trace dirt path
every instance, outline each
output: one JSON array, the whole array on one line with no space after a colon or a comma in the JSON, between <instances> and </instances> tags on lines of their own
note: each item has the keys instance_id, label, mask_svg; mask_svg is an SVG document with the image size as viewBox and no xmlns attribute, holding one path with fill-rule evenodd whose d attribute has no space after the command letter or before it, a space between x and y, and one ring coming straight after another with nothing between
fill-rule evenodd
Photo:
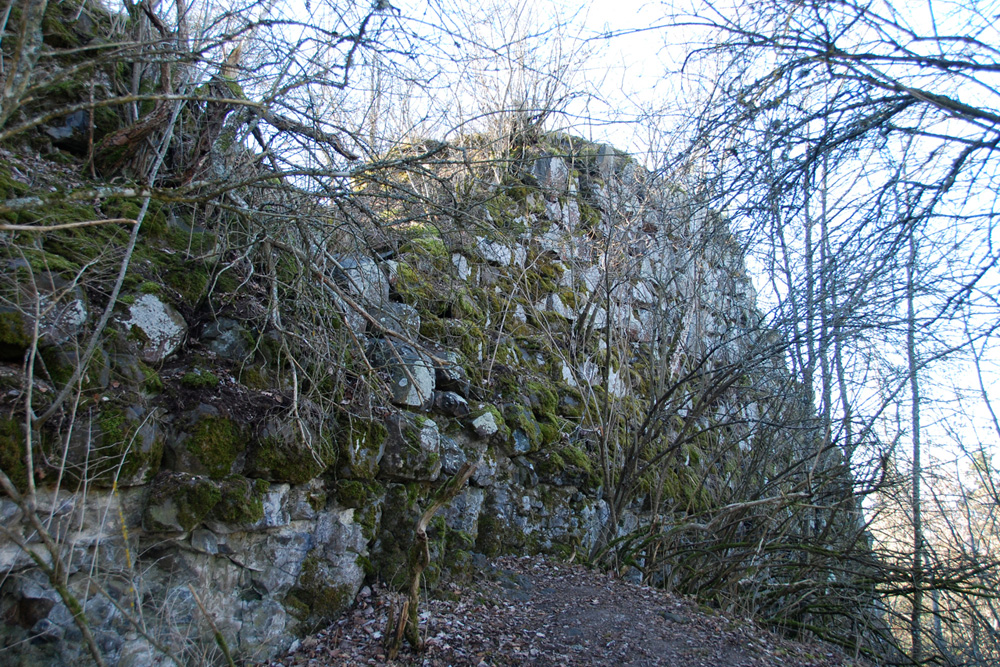
<instances>
[{"instance_id":1,"label":"dirt path","mask_svg":"<svg viewBox=\"0 0 1000 667\"><path fill-rule=\"evenodd\" d=\"M293 653L269 665L404 665L493 667L502 665L575 666L587 665L697 667L793 666L798 667L863 667L869 663L848 659L831 647L818 644L807 645L784 640L753 625L700 610L693 603L650 588L634 585L584 568L527 558L501 558L484 565L480 579L466 588L452 587L446 593L450 600L426 600L420 608L427 650L419 655L404 650L395 661L387 661L382 642L390 605L400 597L384 590L363 589L355 608L326 631L302 641Z\"/></svg>"}]
</instances>

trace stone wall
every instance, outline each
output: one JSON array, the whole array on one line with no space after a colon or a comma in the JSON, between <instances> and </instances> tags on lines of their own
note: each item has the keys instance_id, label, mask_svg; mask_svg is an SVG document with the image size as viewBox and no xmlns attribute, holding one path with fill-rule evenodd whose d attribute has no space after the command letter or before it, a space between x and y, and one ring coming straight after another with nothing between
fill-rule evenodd
<instances>
[{"instance_id":1,"label":"stone wall","mask_svg":"<svg viewBox=\"0 0 1000 667\"><path fill-rule=\"evenodd\" d=\"M432 587L441 575L461 576L477 553L588 553L609 515L597 450L599 424L590 416L609 400L640 410L657 374L676 373L716 347L715 364L739 356L758 313L739 249L718 217L700 209L682 192L658 185L627 156L607 147L557 137L517 165L510 183L487 182L461 216L387 225L393 242L363 252L324 240L319 246L329 308L338 315L313 335L369 371L336 374L322 404L302 398L282 350L290 343L264 314L268 292L247 273L218 271L228 241L204 223L162 205L145 224L152 230L133 260L133 272L72 410L57 413L35 435L38 514L58 543L68 587L80 601L110 665L160 664L155 642L185 658L218 652L196 595L237 654L258 660L288 648L297 637L337 618L370 576L402 584L415 520L436 488L467 460L479 463L469 485L431 525L432 563L426 574ZM31 303L52 304L39 321L39 356L47 366L32 379L39 412L72 371L98 313L98 296L68 282L66 271L43 271L69 255L53 245L30 262L7 251L5 271L18 272L0 309L0 382L4 393L0 451L7 474L24 490L23 361L32 344ZM69 664L85 660L80 635L60 597L29 556L46 552L17 502L0 498L0 560L4 655L27 664ZM646 520L638 498L617 525L621 535ZM373 398L364 406L352 378L363 376ZM205 250L183 263L175 259L194 242Z\"/></svg>"}]
</instances>

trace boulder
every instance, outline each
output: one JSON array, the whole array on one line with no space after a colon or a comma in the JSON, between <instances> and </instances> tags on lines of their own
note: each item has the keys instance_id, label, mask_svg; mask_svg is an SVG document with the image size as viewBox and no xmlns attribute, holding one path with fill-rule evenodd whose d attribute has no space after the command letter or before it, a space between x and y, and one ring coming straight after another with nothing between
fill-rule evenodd
<instances>
[{"instance_id":1,"label":"boulder","mask_svg":"<svg viewBox=\"0 0 1000 667\"><path fill-rule=\"evenodd\" d=\"M127 307L127 315L119 320L120 326L137 342L142 360L147 363L158 365L179 349L187 334L188 326L181 314L174 308L153 294L143 294L136 298L134 302Z\"/></svg>"},{"instance_id":2,"label":"boulder","mask_svg":"<svg viewBox=\"0 0 1000 667\"><path fill-rule=\"evenodd\" d=\"M372 310L371 314L374 318L384 329L412 338L419 333L421 320L418 311L412 306L402 303L386 303Z\"/></svg>"}]
</instances>

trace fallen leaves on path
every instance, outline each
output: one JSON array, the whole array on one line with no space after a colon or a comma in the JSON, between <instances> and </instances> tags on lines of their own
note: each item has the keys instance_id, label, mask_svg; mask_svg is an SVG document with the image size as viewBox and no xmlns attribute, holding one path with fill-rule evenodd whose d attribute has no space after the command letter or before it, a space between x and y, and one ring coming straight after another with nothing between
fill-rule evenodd
<instances>
[{"instance_id":1,"label":"fallen leaves on path","mask_svg":"<svg viewBox=\"0 0 1000 667\"><path fill-rule=\"evenodd\" d=\"M424 599L421 608L421 630L427 646L421 654L406 647L394 661L388 661L382 644L391 606L400 604L402 596L379 587L362 589L354 608L327 629L298 643L288 655L267 663L271 667L354 665L394 665L499 667L516 665L567 666L593 665L695 667L865 667L869 663L849 658L826 644L802 644L782 639L746 621L736 620L710 612L692 602L652 588L630 584L607 574L537 558L505 557L484 564L477 580L465 587L446 586L439 599Z\"/></svg>"}]
</instances>

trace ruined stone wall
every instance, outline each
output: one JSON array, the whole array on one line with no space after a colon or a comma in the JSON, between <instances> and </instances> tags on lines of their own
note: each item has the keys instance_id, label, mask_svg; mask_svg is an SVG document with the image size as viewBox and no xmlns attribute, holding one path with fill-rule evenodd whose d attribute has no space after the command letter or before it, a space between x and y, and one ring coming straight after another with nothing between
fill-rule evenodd
<instances>
[{"instance_id":1,"label":"ruined stone wall","mask_svg":"<svg viewBox=\"0 0 1000 667\"><path fill-rule=\"evenodd\" d=\"M219 271L220 259L233 256L220 229L162 204L151 212L129 279L71 414L62 411L37 432L38 507L69 566L67 584L79 598L111 665L158 665L151 638L184 655L216 651L196 593L235 653L258 660L285 649L301 634L326 624L347 608L368 576L402 584L414 523L434 490L467 460L479 463L470 484L431 525L432 563L426 574L432 587L443 573L459 577L478 553L587 553L609 518L597 448L599 424L591 417L610 401L638 412L663 380L712 349L719 364L743 353L738 332L751 329L758 315L739 249L718 217L698 208L684 193L658 184L633 161L610 147L556 138L512 168L507 182L478 180L477 197L458 215L395 226L387 214L392 243L357 250L318 240L330 307L341 314L312 333L349 357L357 374L340 373L326 390L330 405L310 404L299 397L282 350L288 344L267 314L267 291L247 271ZM99 310L98 297L71 281L84 249L51 243L27 252L7 243L3 260L9 280L0 312L0 382L4 391L0 451L6 474L23 487L25 360L38 319L40 371L31 380L39 411L75 365ZM4 655L34 664L68 664L85 659L72 617L28 553L44 551L15 501L2 497L0 551ZM623 535L646 519L641 498L630 506L617 531ZM352 381L363 374L372 390L364 406ZM122 235L110 232L93 242L105 250L122 243ZM126 619L143 616L150 639Z\"/></svg>"}]
</instances>

